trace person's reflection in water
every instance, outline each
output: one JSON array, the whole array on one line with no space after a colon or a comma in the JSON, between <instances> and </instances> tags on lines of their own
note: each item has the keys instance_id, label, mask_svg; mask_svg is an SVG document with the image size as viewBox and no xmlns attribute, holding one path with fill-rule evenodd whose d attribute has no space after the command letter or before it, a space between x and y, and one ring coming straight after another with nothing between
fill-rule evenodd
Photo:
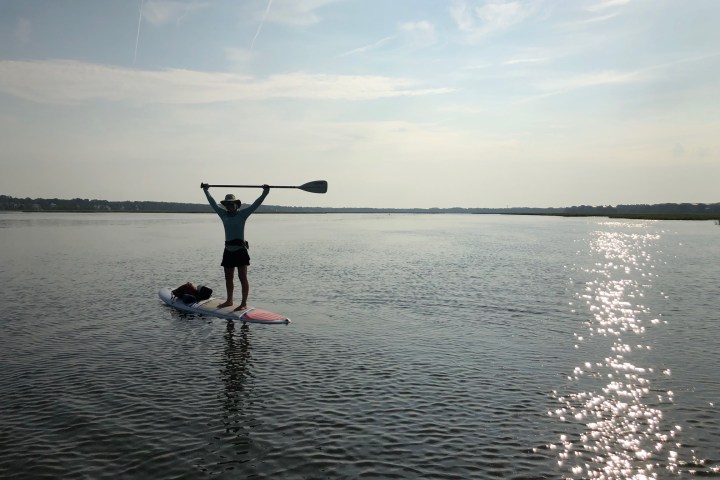
<instances>
[{"instance_id":1,"label":"person's reflection in water","mask_svg":"<svg viewBox=\"0 0 720 480\"><path fill-rule=\"evenodd\" d=\"M249 386L248 382L252 376L250 371L251 361L251 353L249 339L249 329L247 324L243 324L236 335L234 321L228 321L223 354L223 364L220 372L225 388L223 394L223 423L225 427L225 432L231 437L227 438L232 445L233 457L237 456L241 458L231 458L229 463L244 463L250 459L248 455L251 444L249 436L253 417L246 410L246 401L249 391Z\"/></svg>"}]
</instances>

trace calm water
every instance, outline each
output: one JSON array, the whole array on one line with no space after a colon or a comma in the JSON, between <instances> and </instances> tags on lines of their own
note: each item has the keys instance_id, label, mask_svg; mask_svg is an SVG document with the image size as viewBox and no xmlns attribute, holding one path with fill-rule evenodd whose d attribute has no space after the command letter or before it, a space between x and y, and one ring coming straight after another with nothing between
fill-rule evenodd
<instances>
[{"instance_id":1,"label":"calm water","mask_svg":"<svg viewBox=\"0 0 720 480\"><path fill-rule=\"evenodd\" d=\"M250 303L288 314L294 322L287 326L242 325L176 312L157 299L157 288L191 282L206 284L223 296L224 286L221 268L222 228L214 214L0 214L0 283L3 291L0 338L0 478L172 479L223 478L343 479L644 478L720 477L720 359L716 352L720 328L720 228L709 222L663 222L464 215L254 215L247 225L252 259Z\"/></svg>"}]
</instances>

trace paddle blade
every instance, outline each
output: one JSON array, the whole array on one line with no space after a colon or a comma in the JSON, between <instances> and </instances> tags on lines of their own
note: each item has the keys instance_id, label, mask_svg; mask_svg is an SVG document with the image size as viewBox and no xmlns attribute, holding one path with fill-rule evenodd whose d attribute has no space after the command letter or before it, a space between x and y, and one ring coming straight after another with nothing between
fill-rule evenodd
<instances>
[{"instance_id":1,"label":"paddle blade","mask_svg":"<svg viewBox=\"0 0 720 480\"><path fill-rule=\"evenodd\" d=\"M297 187L302 190L313 193L318 193L323 194L327 192L328 185L327 181L321 180L313 181L309 182Z\"/></svg>"}]
</instances>

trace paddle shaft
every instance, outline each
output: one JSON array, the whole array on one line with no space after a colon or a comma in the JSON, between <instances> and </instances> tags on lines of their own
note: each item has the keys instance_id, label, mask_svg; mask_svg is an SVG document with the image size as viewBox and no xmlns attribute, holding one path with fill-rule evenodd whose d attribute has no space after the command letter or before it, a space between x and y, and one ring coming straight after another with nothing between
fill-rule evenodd
<instances>
[{"instance_id":1,"label":"paddle shaft","mask_svg":"<svg viewBox=\"0 0 720 480\"><path fill-rule=\"evenodd\" d=\"M212 184L214 185L207 185L208 188L212 187L225 188L263 188L263 185L218 185ZM273 186L271 185L268 187L273 188L301 188L298 186Z\"/></svg>"},{"instance_id":2,"label":"paddle shaft","mask_svg":"<svg viewBox=\"0 0 720 480\"><path fill-rule=\"evenodd\" d=\"M300 189L307 192L316 193L327 193L327 182L323 180L318 180L316 181L312 181L299 186L268 186L268 188L287 188ZM219 187L222 188L264 188L264 185L212 185L201 183L201 188Z\"/></svg>"}]
</instances>

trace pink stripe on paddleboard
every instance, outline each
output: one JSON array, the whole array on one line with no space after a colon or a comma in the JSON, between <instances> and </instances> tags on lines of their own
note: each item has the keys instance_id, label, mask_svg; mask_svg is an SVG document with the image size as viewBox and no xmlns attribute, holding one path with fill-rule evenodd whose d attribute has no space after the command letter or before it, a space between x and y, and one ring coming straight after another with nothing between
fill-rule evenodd
<instances>
[{"instance_id":1,"label":"pink stripe on paddleboard","mask_svg":"<svg viewBox=\"0 0 720 480\"><path fill-rule=\"evenodd\" d=\"M261 321L269 321L286 320L285 316L261 309L256 308L243 314L242 317L248 320Z\"/></svg>"}]
</instances>

